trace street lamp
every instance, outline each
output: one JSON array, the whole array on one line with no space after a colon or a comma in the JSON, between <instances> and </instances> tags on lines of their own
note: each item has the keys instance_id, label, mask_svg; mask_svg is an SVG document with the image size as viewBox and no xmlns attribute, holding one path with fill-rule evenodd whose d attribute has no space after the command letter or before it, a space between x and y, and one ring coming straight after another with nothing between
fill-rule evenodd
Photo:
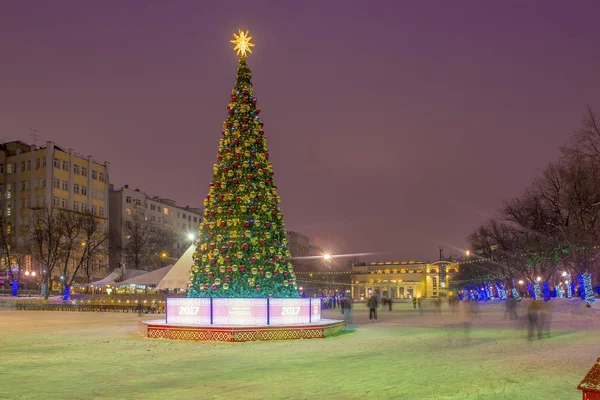
<instances>
[{"instance_id":1,"label":"street lamp","mask_svg":"<svg viewBox=\"0 0 600 400\"><path fill-rule=\"evenodd\" d=\"M326 262L327 261L331 260L331 255L327 253L326 252L323 256L323 258Z\"/></svg>"},{"instance_id":2,"label":"street lamp","mask_svg":"<svg viewBox=\"0 0 600 400\"><path fill-rule=\"evenodd\" d=\"M195 239L195 235L193 233L189 233L188 235L188 239L192 241Z\"/></svg>"},{"instance_id":3,"label":"street lamp","mask_svg":"<svg viewBox=\"0 0 600 400\"><path fill-rule=\"evenodd\" d=\"M562 276L565 277L567 276L567 272L562 272Z\"/></svg>"},{"instance_id":4,"label":"street lamp","mask_svg":"<svg viewBox=\"0 0 600 400\"><path fill-rule=\"evenodd\" d=\"M523 280L520 280L518 281L519 285L523 285L524 281L523 283Z\"/></svg>"},{"instance_id":5,"label":"street lamp","mask_svg":"<svg viewBox=\"0 0 600 400\"><path fill-rule=\"evenodd\" d=\"M541 277L538 276L536 279L538 282L541 281Z\"/></svg>"},{"instance_id":6,"label":"street lamp","mask_svg":"<svg viewBox=\"0 0 600 400\"><path fill-rule=\"evenodd\" d=\"M466 250L465 253L465 254L467 257L470 256L470 250Z\"/></svg>"}]
</instances>

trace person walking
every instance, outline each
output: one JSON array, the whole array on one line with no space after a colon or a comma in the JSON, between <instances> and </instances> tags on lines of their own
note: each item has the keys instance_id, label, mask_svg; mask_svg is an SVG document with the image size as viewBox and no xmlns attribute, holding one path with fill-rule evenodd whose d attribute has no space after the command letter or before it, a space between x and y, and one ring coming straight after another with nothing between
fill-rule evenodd
<instances>
[{"instance_id":1,"label":"person walking","mask_svg":"<svg viewBox=\"0 0 600 400\"><path fill-rule=\"evenodd\" d=\"M537 330L539 335L541 332L539 325L539 316L540 306L539 301L533 300L530 304L527 310L527 315L529 324L528 335L528 340L532 340L534 335L534 331Z\"/></svg>"},{"instance_id":2,"label":"person walking","mask_svg":"<svg viewBox=\"0 0 600 400\"><path fill-rule=\"evenodd\" d=\"M415 297L412 298L413 309L417 310L416 309L417 305L417 298Z\"/></svg>"},{"instance_id":3,"label":"person walking","mask_svg":"<svg viewBox=\"0 0 600 400\"><path fill-rule=\"evenodd\" d=\"M389 311L392 311L392 299L390 299L392 298L388 299L388 303Z\"/></svg>"},{"instance_id":4,"label":"person walking","mask_svg":"<svg viewBox=\"0 0 600 400\"><path fill-rule=\"evenodd\" d=\"M344 315L346 306L346 299L344 298L343 297L340 301L341 314Z\"/></svg>"},{"instance_id":5,"label":"person walking","mask_svg":"<svg viewBox=\"0 0 600 400\"><path fill-rule=\"evenodd\" d=\"M372 320L373 318L377 321L377 313L378 301L376 296L372 295L369 299L367 304L370 311L369 314L369 319Z\"/></svg>"}]
</instances>

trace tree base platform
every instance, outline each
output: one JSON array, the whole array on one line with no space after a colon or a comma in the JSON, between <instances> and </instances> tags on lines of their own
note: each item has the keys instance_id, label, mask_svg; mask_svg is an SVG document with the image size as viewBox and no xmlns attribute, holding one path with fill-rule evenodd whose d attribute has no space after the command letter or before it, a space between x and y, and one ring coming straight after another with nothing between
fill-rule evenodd
<instances>
[{"instance_id":1,"label":"tree base platform","mask_svg":"<svg viewBox=\"0 0 600 400\"><path fill-rule=\"evenodd\" d=\"M261 341L274 340L308 339L325 338L345 331L346 325L345 321L321 319L319 322L299 325L271 326L220 326L210 325L206 326L173 324L168 324L163 320L139 321L139 330L142 335L148 338L157 338L177 340L202 341L233 342Z\"/></svg>"}]
</instances>

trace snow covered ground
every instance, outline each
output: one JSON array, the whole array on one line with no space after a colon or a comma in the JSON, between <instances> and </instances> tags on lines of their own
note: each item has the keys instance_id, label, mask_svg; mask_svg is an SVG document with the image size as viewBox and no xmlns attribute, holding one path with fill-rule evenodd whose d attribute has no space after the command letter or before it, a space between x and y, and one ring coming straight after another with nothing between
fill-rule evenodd
<instances>
[{"instance_id":1,"label":"snow covered ground","mask_svg":"<svg viewBox=\"0 0 600 400\"><path fill-rule=\"evenodd\" d=\"M475 319L469 332L464 330L464 316L452 316L445 304L442 315L436 315L428 308L422 315L410 305L394 305L394 311L379 308L379 320L370 322L364 305L356 305L350 332L329 339L225 344L144 339L137 332L137 322L140 318L135 314L13 311L0 308L0 399L389 399L579 399L581 394L575 388L600 355L600 307L589 309L579 300L554 300L551 336L545 339L529 341L525 338L524 321L515 322L503 320L503 303L482 305L480 317ZM325 318L342 318L338 310L324 311Z\"/></svg>"}]
</instances>

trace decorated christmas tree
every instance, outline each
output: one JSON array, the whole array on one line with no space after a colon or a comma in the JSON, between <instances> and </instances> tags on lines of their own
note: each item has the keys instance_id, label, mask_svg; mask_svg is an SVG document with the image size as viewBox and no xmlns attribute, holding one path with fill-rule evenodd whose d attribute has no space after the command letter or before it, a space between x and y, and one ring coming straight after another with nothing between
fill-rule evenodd
<instances>
[{"instance_id":1,"label":"decorated christmas tree","mask_svg":"<svg viewBox=\"0 0 600 400\"><path fill-rule=\"evenodd\" d=\"M194 263L190 272L189 297L299 297L287 243L282 213L279 208L280 198L274 185L273 170L263 129L251 80L251 71L247 63L247 56L253 45L246 33L240 31L233 41L239 58L235 87L232 91L227 109L227 117L222 126L222 136L218 149L217 162L213 167L213 180L210 184L209 192L204 201L204 212L193 257Z\"/></svg>"}]
</instances>

